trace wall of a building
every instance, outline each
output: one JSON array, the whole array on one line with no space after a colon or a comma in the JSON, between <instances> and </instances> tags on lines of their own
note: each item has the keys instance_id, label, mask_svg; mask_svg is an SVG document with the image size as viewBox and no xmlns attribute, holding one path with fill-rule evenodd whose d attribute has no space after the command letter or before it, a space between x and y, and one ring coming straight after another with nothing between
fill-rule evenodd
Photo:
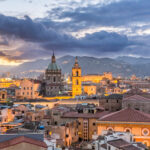
<instances>
[{"instance_id":1,"label":"wall of a building","mask_svg":"<svg viewBox=\"0 0 150 150\"><path fill-rule=\"evenodd\" d=\"M20 89L16 89L16 97L20 97L25 98L34 99L38 97L38 92L37 92L39 88L40 84L38 83L34 83L34 81L31 81L27 79L25 79L21 81L20 84Z\"/></svg>"},{"instance_id":2,"label":"wall of a building","mask_svg":"<svg viewBox=\"0 0 150 150\"><path fill-rule=\"evenodd\" d=\"M92 136L97 130L96 119L92 118L90 119L78 118L79 124L78 128L79 130L79 137L84 140L85 139L86 139L84 135L85 134L84 131L87 132L87 136L88 136L87 140L92 140ZM88 122L87 131L85 128L84 123L85 121ZM93 124L94 123L96 124Z\"/></svg>"},{"instance_id":3,"label":"wall of a building","mask_svg":"<svg viewBox=\"0 0 150 150\"><path fill-rule=\"evenodd\" d=\"M92 85L84 85L83 87L84 93L88 94L89 95L96 95L96 86Z\"/></svg>"},{"instance_id":4,"label":"wall of a building","mask_svg":"<svg viewBox=\"0 0 150 150\"><path fill-rule=\"evenodd\" d=\"M132 123L128 124L124 122L125 123L113 123L109 122L105 123L100 123L100 121L97 125L98 129L97 127L97 131L98 135L101 135L102 133L102 131L112 129L114 131L118 131L125 132L128 128L134 136L134 138L136 142L143 142L144 144L144 141L147 141L147 146L150 146L150 124L144 123ZM142 131L145 129L148 129L149 130L149 134L147 135L143 135Z\"/></svg>"},{"instance_id":5,"label":"wall of a building","mask_svg":"<svg viewBox=\"0 0 150 150\"><path fill-rule=\"evenodd\" d=\"M100 81L104 79L105 78L109 79L107 80L112 80L113 76L112 78L112 73L110 72L106 73L108 72L105 72L101 75L86 75L82 76L82 82L87 82L100 83Z\"/></svg>"},{"instance_id":6,"label":"wall of a building","mask_svg":"<svg viewBox=\"0 0 150 150\"><path fill-rule=\"evenodd\" d=\"M82 93L82 82L81 73L81 69L79 68L72 68L72 95L75 96L83 94Z\"/></svg>"}]
</instances>

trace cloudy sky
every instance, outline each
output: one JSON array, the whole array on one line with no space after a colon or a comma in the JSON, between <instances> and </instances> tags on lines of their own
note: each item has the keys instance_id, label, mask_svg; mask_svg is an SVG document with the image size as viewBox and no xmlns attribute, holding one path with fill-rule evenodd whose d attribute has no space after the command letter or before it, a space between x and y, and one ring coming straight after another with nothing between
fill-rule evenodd
<instances>
[{"instance_id":1,"label":"cloudy sky","mask_svg":"<svg viewBox=\"0 0 150 150\"><path fill-rule=\"evenodd\" d=\"M140 57L150 57L150 0L75 0L0 0L0 64L7 64L14 65L28 61L32 61L38 59L42 59L49 58L54 50L57 56L70 55L81 55L101 57L133 56Z\"/></svg>"}]
</instances>

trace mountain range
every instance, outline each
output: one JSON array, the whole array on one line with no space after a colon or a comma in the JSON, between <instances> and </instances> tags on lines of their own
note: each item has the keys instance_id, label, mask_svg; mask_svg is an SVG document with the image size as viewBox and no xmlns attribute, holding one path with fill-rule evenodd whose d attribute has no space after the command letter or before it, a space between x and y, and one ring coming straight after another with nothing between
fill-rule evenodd
<instances>
[{"instance_id":1,"label":"mountain range","mask_svg":"<svg viewBox=\"0 0 150 150\"><path fill-rule=\"evenodd\" d=\"M118 75L125 77L132 76L130 75L134 74L139 77L150 76L150 58L146 58L140 57L140 58L124 56L115 58L100 58L84 56L79 56L78 59L80 65L82 69L82 73L83 75L88 74L101 74L104 72L112 72L114 76L120 76ZM1 65L0 67L1 71L8 71L12 73L10 74L16 75L20 77L36 77L42 73L44 72L48 65L51 61L50 59L41 59L34 61L30 62L26 62L18 66L12 67L7 66L5 67ZM58 65L62 70L62 72L67 74L71 74L71 70L75 60L74 56L67 55L57 59L57 63Z\"/></svg>"}]
</instances>

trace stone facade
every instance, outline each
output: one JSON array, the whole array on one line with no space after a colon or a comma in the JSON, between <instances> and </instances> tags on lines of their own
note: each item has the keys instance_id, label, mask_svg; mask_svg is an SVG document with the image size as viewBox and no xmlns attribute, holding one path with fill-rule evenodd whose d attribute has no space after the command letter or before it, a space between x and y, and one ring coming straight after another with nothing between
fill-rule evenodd
<instances>
[{"instance_id":1,"label":"stone facade","mask_svg":"<svg viewBox=\"0 0 150 150\"><path fill-rule=\"evenodd\" d=\"M60 94L63 88L62 82L62 78L61 69L57 66L56 61L54 53L51 60L51 62L45 72L45 86L44 84L45 90L44 95L49 97L52 96L56 96Z\"/></svg>"},{"instance_id":2,"label":"stone facade","mask_svg":"<svg viewBox=\"0 0 150 150\"><path fill-rule=\"evenodd\" d=\"M97 127L96 122L100 117L108 114L110 112L100 110L95 107L94 105L90 104L88 109L88 107L82 108L84 107L79 108L81 107L78 108L78 112L73 111L71 112L64 113L64 115L62 117L65 119L73 119L78 121L78 127L79 141L84 140L82 141L87 141L92 140L92 136L96 134L97 130Z\"/></svg>"},{"instance_id":3,"label":"stone facade","mask_svg":"<svg viewBox=\"0 0 150 150\"><path fill-rule=\"evenodd\" d=\"M99 83L104 79L112 80L113 78L112 73L110 72L104 72L102 75L98 74L91 74L82 76L82 82L86 82Z\"/></svg>"},{"instance_id":4,"label":"stone facade","mask_svg":"<svg viewBox=\"0 0 150 150\"><path fill-rule=\"evenodd\" d=\"M129 107L134 109L139 110L146 113L150 113L150 98L146 98L139 95L134 95L129 97L123 98L122 105L123 108L128 108Z\"/></svg>"},{"instance_id":5,"label":"stone facade","mask_svg":"<svg viewBox=\"0 0 150 150\"><path fill-rule=\"evenodd\" d=\"M24 79L20 81L20 87L16 89L15 94L16 98L21 99L26 99L24 98L29 99L33 99L38 98L40 89L40 82L35 80L25 79Z\"/></svg>"},{"instance_id":6,"label":"stone facade","mask_svg":"<svg viewBox=\"0 0 150 150\"><path fill-rule=\"evenodd\" d=\"M100 104L99 105L105 109L107 111L113 112L116 111L120 110L122 107L122 95L118 94L112 94L112 95L101 97L99 101Z\"/></svg>"},{"instance_id":7,"label":"stone facade","mask_svg":"<svg viewBox=\"0 0 150 150\"><path fill-rule=\"evenodd\" d=\"M69 146L74 143L78 141L78 122L75 120L73 121L62 124L54 125L49 125L45 127L45 130L47 135L45 136L50 136L55 139L58 140L62 141L61 142L61 145L58 146L62 147L65 146Z\"/></svg>"}]
</instances>

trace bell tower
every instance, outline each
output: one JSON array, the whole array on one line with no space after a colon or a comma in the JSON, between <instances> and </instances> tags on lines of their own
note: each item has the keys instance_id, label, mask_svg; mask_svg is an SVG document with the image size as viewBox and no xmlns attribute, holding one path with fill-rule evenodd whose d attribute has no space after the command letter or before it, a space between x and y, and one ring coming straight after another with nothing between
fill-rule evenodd
<instances>
[{"instance_id":1,"label":"bell tower","mask_svg":"<svg viewBox=\"0 0 150 150\"><path fill-rule=\"evenodd\" d=\"M77 56L75 59L74 67L73 65L72 72L72 96L75 96L83 94L82 93L82 82L81 79L82 81L81 77L82 79L81 71L81 67L79 66Z\"/></svg>"}]
</instances>

